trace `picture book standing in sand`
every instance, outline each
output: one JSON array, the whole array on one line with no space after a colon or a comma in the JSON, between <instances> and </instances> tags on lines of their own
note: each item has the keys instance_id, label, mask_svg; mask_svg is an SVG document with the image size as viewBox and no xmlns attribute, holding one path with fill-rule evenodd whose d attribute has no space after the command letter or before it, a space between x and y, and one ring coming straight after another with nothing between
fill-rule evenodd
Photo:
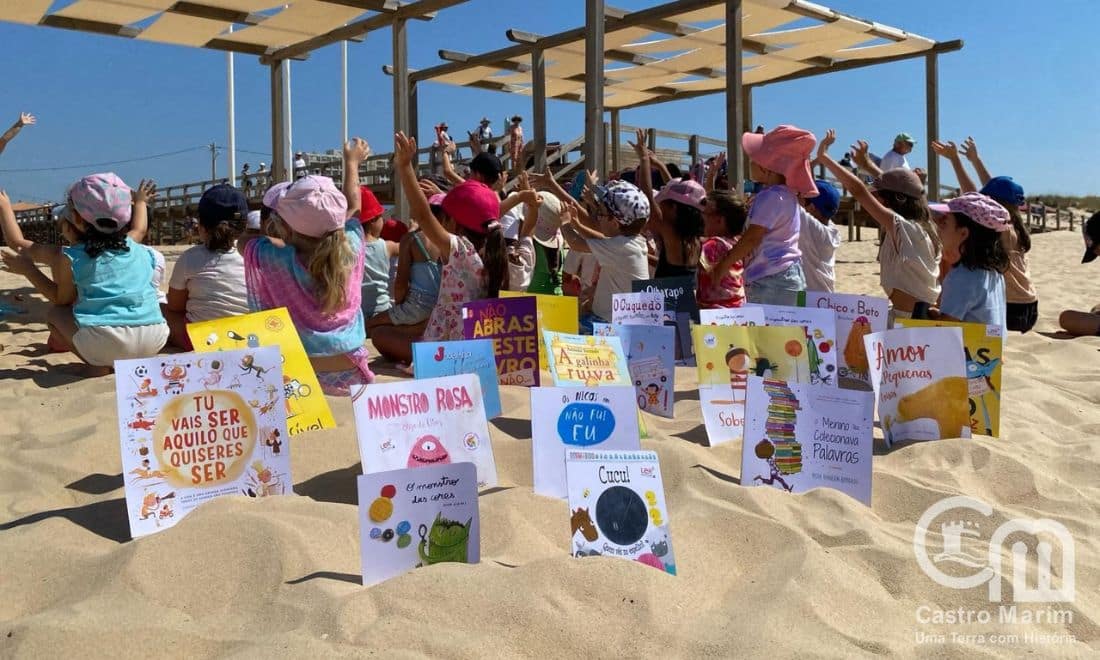
<instances>
[{"instance_id":1,"label":"picture book standing in sand","mask_svg":"<svg viewBox=\"0 0 1100 660\"><path fill-rule=\"evenodd\" d=\"M710 446L741 439L744 424L746 396L749 376L753 375L792 382L809 382L811 376L805 345L805 331L802 327L698 326L692 328L696 354L700 404Z\"/></svg>"},{"instance_id":2,"label":"picture book standing in sand","mask_svg":"<svg viewBox=\"0 0 1100 660\"><path fill-rule=\"evenodd\" d=\"M499 383L505 385L535 386L539 384L540 371L535 299L530 297L503 299L487 299L469 302L463 305L463 335L465 339L492 339L497 364Z\"/></svg>"},{"instance_id":3,"label":"picture book standing in sand","mask_svg":"<svg viewBox=\"0 0 1100 660\"><path fill-rule=\"evenodd\" d=\"M276 346L207 354L188 353L115 362L117 402L126 504L132 536L136 538L171 527L201 503L223 495L271 496L292 493L287 425L280 353ZM226 374L243 369L244 373L231 380Z\"/></svg>"},{"instance_id":4,"label":"picture book standing in sand","mask_svg":"<svg viewBox=\"0 0 1100 660\"><path fill-rule=\"evenodd\" d=\"M637 403L639 410L667 418L672 418L675 393L675 328L665 325L617 325L598 323L593 324L594 336L620 336L626 355L631 378L635 387Z\"/></svg>"},{"instance_id":5,"label":"picture book standing in sand","mask_svg":"<svg viewBox=\"0 0 1100 660\"><path fill-rule=\"evenodd\" d=\"M282 354L282 375L285 394L287 422L291 436L310 430L335 428L336 424L300 338L285 307L250 314L188 324L187 331L196 351L205 352L269 346L277 346ZM243 367L228 370L225 376L230 387L240 382L247 370Z\"/></svg>"},{"instance_id":6,"label":"picture book standing in sand","mask_svg":"<svg viewBox=\"0 0 1100 660\"><path fill-rule=\"evenodd\" d=\"M422 379L469 373L478 375L481 384L487 418L491 419L500 415L502 411L496 359L494 355L493 341L488 339L438 342L417 342L413 344L413 365L415 378Z\"/></svg>"},{"instance_id":7,"label":"picture book standing in sand","mask_svg":"<svg viewBox=\"0 0 1100 660\"><path fill-rule=\"evenodd\" d=\"M895 327L957 327L962 330L964 346L970 410L970 424L972 433L1000 437L1000 409L1002 358L1004 338L1001 325L906 319L897 319Z\"/></svg>"},{"instance_id":8,"label":"picture book standing in sand","mask_svg":"<svg viewBox=\"0 0 1100 660\"><path fill-rule=\"evenodd\" d=\"M642 280L633 280L632 285L632 292L660 292L664 298L663 324L675 327L676 345L675 360L688 366L692 366L694 356L690 328L693 323L700 323L700 312L695 294L696 278L692 275Z\"/></svg>"},{"instance_id":9,"label":"picture book standing in sand","mask_svg":"<svg viewBox=\"0 0 1100 660\"><path fill-rule=\"evenodd\" d=\"M362 578L363 585L376 584L417 568L447 562L478 563L480 558L480 536L477 469L472 463L459 462L416 468L407 468L358 476L358 491Z\"/></svg>"},{"instance_id":10,"label":"picture book standing in sand","mask_svg":"<svg viewBox=\"0 0 1100 660\"><path fill-rule=\"evenodd\" d=\"M906 440L936 440L944 438L970 437L970 411L965 356L961 329L956 327L929 327L896 329L868 335L865 339L872 380L878 400L878 413L887 446Z\"/></svg>"},{"instance_id":11,"label":"picture book standing in sand","mask_svg":"<svg viewBox=\"0 0 1100 660\"><path fill-rule=\"evenodd\" d=\"M620 337L610 336L577 335L544 331L543 335L548 357L548 367L556 386L584 386L589 387L608 384L615 385L631 385L630 375Z\"/></svg>"},{"instance_id":12,"label":"picture book standing in sand","mask_svg":"<svg viewBox=\"0 0 1100 660\"><path fill-rule=\"evenodd\" d=\"M797 493L821 487L837 489L870 506L871 502L874 395L870 392L851 391L820 384L801 384L749 376L746 411L745 438L742 448L741 484L745 486L770 486Z\"/></svg>"},{"instance_id":13,"label":"picture book standing in sand","mask_svg":"<svg viewBox=\"0 0 1100 660\"><path fill-rule=\"evenodd\" d=\"M533 294L522 292L502 290L499 296L503 298L515 298L528 297L536 299L537 321L536 326L539 339L545 330L573 334L579 332L579 303L578 298L571 296L561 296L545 294ZM546 370L548 363L543 342L539 340L539 359L541 368Z\"/></svg>"},{"instance_id":14,"label":"picture book standing in sand","mask_svg":"<svg viewBox=\"0 0 1100 660\"><path fill-rule=\"evenodd\" d=\"M565 498L567 494L565 459L567 452L572 449L611 450L640 450L640 441L637 408L634 404L634 389L623 386L606 386L597 388L567 387L541 387L531 389L531 404L532 418L543 422L532 425L533 483L535 493L552 497Z\"/></svg>"},{"instance_id":15,"label":"picture book standing in sand","mask_svg":"<svg viewBox=\"0 0 1100 660\"><path fill-rule=\"evenodd\" d=\"M879 297L823 292L806 291L800 294L800 304L808 308L832 309L836 315L836 353L838 372L837 384L842 388L868 391L872 390L869 362L863 338L868 334L885 331L888 326L889 300Z\"/></svg>"},{"instance_id":16,"label":"picture book standing in sand","mask_svg":"<svg viewBox=\"0 0 1100 660\"><path fill-rule=\"evenodd\" d=\"M352 389L352 398L363 471L367 474L403 468L414 468L472 461L477 467L478 488L497 486L497 474L479 379L472 373L430 379L377 383Z\"/></svg>"},{"instance_id":17,"label":"picture book standing in sand","mask_svg":"<svg viewBox=\"0 0 1100 660\"><path fill-rule=\"evenodd\" d=\"M805 344L811 384L837 385L836 332L836 313L828 309L774 305L750 305L749 308L756 307L763 309L766 326L790 326L803 328L805 332Z\"/></svg>"},{"instance_id":18,"label":"picture book standing in sand","mask_svg":"<svg viewBox=\"0 0 1100 660\"><path fill-rule=\"evenodd\" d=\"M633 560L675 575L676 567L670 536L667 508L657 453L650 451L569 451L566 462L572 553L574 557L607 556Z\"/></svg>"}]
</instances>

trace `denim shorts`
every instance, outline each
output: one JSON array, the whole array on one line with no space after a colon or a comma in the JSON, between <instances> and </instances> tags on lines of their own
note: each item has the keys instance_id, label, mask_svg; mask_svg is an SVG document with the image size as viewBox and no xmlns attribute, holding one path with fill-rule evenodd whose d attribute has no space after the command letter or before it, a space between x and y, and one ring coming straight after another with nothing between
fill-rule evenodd
<instances>
[{"instance_id":1,"label":"denim shorts","mask_svg":"<svg viewBox=\"0 0 1100 660\"><path fill-rule=\"evenodd\" d=\"M402 302L391 307L389 311L390 318L394 325L415 325L428 319L436 303L438 291L435 295L415 289L410 289Z\"/></svg>"},{"instance_id":2,"label":"denim shorts","mask_svg":"<svg viewBox=\"0 0 1100 660\"><path fill-rule=\"evenodd\" d=\"M794 263L783 271L757 280L746 285L746 298L749 303L794 306L798 304L798 294L805 290L805 280L801 263Z\"/></svg>"}]
</instances>

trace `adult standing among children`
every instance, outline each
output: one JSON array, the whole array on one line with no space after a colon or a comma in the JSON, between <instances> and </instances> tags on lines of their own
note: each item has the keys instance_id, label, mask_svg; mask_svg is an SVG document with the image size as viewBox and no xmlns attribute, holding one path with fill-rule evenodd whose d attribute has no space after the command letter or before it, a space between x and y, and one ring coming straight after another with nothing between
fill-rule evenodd
<instances>
[{"instance_id":1,"label":"adult standing among children","mask_svg":"<svg viewBox=\"0 0 1100 660\"><path fill-rule=\"evenodd\" d=\"M878 165L880 170L884 172L889 170L898 168L911 169L910 165L906 159L906 155L912 152L915 142L911 135L905 132L901 132L895 137L893 147L890 151L883 155Z\"/></svg>"},{"instance_id":2,"label":"adult standing among children","mask_svg":"<svg viewBox=\"0 0 1100 660\"><path fill-rule=\"evenodd\" d=\"M16 122L5 132L0 137L0 154L4 151L8 143L18 135L21 130L26 126L35 124L36 122L34 115L27 113L21 113Z\"/></svg>"},{"instance_id":3,"label":"adult standing among children","mask_svg":"<svg viewBox=\"0 0 1100 660\"><path fill-rule=\"evenodd\" d=\"M518 115L513 115L510 120L510 124L508 128L508 143L509 153L511 160L511 171L516 172L523 167L523 159L524 135L523 130L521 125L522 117Z\"/></svg>"}]
</instances>

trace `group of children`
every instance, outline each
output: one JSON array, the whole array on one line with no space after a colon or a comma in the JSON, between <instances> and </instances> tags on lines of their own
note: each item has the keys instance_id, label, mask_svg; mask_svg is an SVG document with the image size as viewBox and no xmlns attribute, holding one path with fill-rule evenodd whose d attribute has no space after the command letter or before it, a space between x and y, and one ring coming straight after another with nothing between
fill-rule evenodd
<instances>
[{"instance_id":1,"label":"group of children","mask_svg":"<svg viewBox=\"0 0 1100 660\"><path fill-rule=\"evenodd\" d=\"M738 307L746 302L795 305L801 290L834 290L834 257L841 238L832 220L840 205L838 188L812 175L812 164L823 164L881 228L880 281L896 315L994 324L1025 333L1035 325L1038 305L1028 268L1029 233L1017 209L1024 190L1009 177L990 177L971 139L964 147L983 184L977 191L952 142L934 146L955 168L964 194L943 204L928 204L920 178L906 167L872 172L871 187L828 155L836 134L830 129L819 144L811 132L783 124L769 132L746 133L741 139L758 189L747 199L721 185L722 154L698 180L676 177L644 146L644 134L633 144L640 162L636 171L601 183L591 172L566 192L551 175L520 175L510 196L499 193L508 179L495 155L479 153L466 176L416 176L416 141L399 133L394 138L394 176L410 203L410 222L385 221L383 206L358 179L359 166L371 151L358 137L345 145L342 191L328 177L309 175L268 189L257 219L241 190L222 184L205 191L198 206L200 243L181 254L169 279L166 300L158 303L157 253L142 246L154 185L144 182L134 191L113 173L85 176L70 187L60 222L69 247L42 246L24 238L5 195L0 194L0 225L9 248L2 258L10 271L23 274L54 305L48 319L54 349L71 350L90 365L106 369L117 359L155 355L167 344L190 350L186 324L286 306L326 393L347 394L352 385L372 383L367 339L385 359L410 363L413 342L462 339L462 305L509 290L579 297L583 329L612 317L612 295L631 291L635 279L693 276L700 308ZM1094 229L1100 253L1100 219L1093 217L1086 232Z\"/></svg>"}]
</instances>

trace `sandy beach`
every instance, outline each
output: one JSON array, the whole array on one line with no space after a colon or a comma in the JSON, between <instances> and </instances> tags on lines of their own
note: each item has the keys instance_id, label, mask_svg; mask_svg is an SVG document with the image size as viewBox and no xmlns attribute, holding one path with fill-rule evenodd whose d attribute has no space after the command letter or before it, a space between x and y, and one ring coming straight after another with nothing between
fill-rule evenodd
<instances>
[{"instance_id":1,"label":"sandy beach","mask_svg":"<svg viewBox=\"0 0 1100 660\"><path fill-rule=\"evenodd\" d=\"M567 504L532 493L529 393L524 388L502 387L504 415L489 424L501 485L481 495L482 561L477 565L441 564L368 588L361 587L355 475L361 472L350 401L330 399L340 428L297 436L291 443L296 497L224 498L203 506L168 531L130 542L123 496L113 377L83 379L74 356L45 353L45 303L19 278L0 273L3 306L29 310L0 317L0 404L7 422L0 427L0 657L424 657L610 657L791 656L1015 657L1030 651L1046 657L1100 656L1100 338L1063 339L1056 336L1058 311L1100 304L1097 270L1080 265L1081 234L1064 230L1035 236L1031 262L1042 314L1035 332L1007 338L1002 402L1004 438L942 441L886 450L878 446L874 460L873 507L828 489L801 495L739 485L740 443L707 448L692 368L679 369L674 420L646 417L652 435L641 444L659 453L679 576L614 558L571 559ZM1072 622L938 624L921 622L922 611L991 608L986 589L952 590L923 574L913 554L913 526L927 507L950 495L970 495L994 506L993 521L1050 517L1064 524L1076 540L1076 601L1058 604ZM881 295L873 240L844 244L838 256L838 291ZM984 636L968 644L951 634ZM181 249L166 249L170 263Z\"/></svg>"}]
</instances>

